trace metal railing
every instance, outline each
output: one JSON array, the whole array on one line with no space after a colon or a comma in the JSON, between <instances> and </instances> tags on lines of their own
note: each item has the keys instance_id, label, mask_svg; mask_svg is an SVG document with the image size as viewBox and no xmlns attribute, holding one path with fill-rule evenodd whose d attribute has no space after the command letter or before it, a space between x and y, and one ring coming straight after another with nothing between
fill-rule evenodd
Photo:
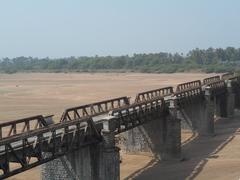
<instances>
[{"instance_id":1,"label":"metal railing","mask_svg":"<svg viewBox=\"0 0 240 180\"><path fill-rule=\"evenodd\" d=\"M48 125L46 119L52 116L44 117L41 115L36 115L38 116L34 116L17 120L12 121L3 123L0 124L0 139L8 137L22 133L30 131L35 130Z\"/></svg>"},{"instance_id":2,"label":"metal railing","mask_svg":"<svg viewBox=\"0 0 240 180\"><path fill-rule=\"evenodd\" d=\"M81 120L71 121L50 125L51 126L38 129L3 139L0 142L0 171L0 179L8 177L52 160L61 156L69 152L91 144L97 143L101 141L101 137L93 122L91 118L86 118ZM12 166L12 164L18 164L17 168Z\"/></svg>"},{"instance_id":3,"label":"metal railing","mask_svg":"<svg viewBox=\"0 0 240 180\"><path fill-rule=\"evenodd\" d=\"M173 87L164 87L166 88L161 88L152 90L139 93L136 95L135 102L136 103L144 101L148 101L158 97L162 97L169 96L173 94Z\"/></svg>"},{"instance_id":4,"label":"metal railing","mask_svg":"<svg viewBox=\"0 0 240 180\"><path fill-rule=\"evenodd\" d=\"M120 98L116 98L108 100L98 102L90 104L80 106L67 109L65 111L62 116L60 121L62 122L75 120L76 119L80 119L84 117L91 117L106 113L113 109L119 108L124 106L129 105L129 99L126 97L118 97Z\"/></svg>"}]
</instances>

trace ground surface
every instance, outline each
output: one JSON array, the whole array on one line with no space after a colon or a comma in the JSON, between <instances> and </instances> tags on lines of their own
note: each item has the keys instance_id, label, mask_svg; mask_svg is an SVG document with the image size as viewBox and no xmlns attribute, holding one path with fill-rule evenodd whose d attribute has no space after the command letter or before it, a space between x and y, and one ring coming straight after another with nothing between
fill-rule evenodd
<instances>
[{"instance_id":1,"label":"ground surface","mask_svg":"<svg viewBox=\"0 0 240 180\"><path fill-rule=\"evenodd\" d=\"M136 93L147 90L171 85L175 86L179 83L213 76L210 74L129 74L106 73L101 74L51 74L22 74L4 75L0 74L0 121L7 121L37 114L56 114L55 121L58 121L58 119L65 108L115 97L128 96L135 97ZM240 137L237 130L240 126L240 118L238 117L230 122L226 120L218 121L216 128L216 136L209 138L197 138L183 145L183 156L186 161L176 162L156 162L148 156L138 155L123 155L123 162L121 165L121 175L123 179L129 177L139 179L188 179L194 178L203 180L208 179L240 179ZM10 178L11 179L21 180L26 179L31 180L40 179L40 166L26 172ZM183 133L184 138L183 142L192 136L188 133Z\"/></svg>"},{"instance_id":2,"label":"ground surface","mask_svg":"<svg viewBox=\"0 0 240 180\"><path fill-rule=\"evenodd\" d=\"M131 96L134 100L136 93L157 88L171 85L175 85L179 83L206 77L212 75L200 74L151 74L119 73L121 74L113 73L89 74L78 74L68 73L69 74L60 73L56 74L38 73L32 74L14 74L10 75L4 74L0 74L0 120L5 121L38 114L53 114L57 115L56 120L59 117L65 108L87 103L89 103L112 98L124 96Z\"/></svg>"},{"instance_id":3,"label":"ground surface","mask_svg":"<svg viewBox=\"0 0 240 180\"><path fill-rule=\"evenodd\" d=\"M167 180L189 180L193 179L200 180L239 180L240 178L240 112L236 112L237 115L232 119L221 119L216 123L215 132L215 136L201 138L197 137L193 139L182 146L182 152L183 160L179 161L157 162L153 160L148 159L143 162L146 162L144 167L139 169L133 173L127 175L125 179L150 180L156 180L160 179ZM133 162L140 162L141 157L135 157L130 160L128 166L132 166ZM186 140L191 136L186 136Z\"/></svg>"}]
</instances>

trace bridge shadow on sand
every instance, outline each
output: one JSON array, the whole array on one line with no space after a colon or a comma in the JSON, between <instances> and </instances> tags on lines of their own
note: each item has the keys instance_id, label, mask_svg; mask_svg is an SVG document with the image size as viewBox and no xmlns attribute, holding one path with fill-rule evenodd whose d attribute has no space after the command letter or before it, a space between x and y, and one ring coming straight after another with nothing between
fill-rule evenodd
<instances>
[{"instance_id":1,"label":"bridge shadow on sand","mask_svg":"<svg viewBox=\"0 0 240 180\"><path fill-rule=\"evenodd\" d=\"M190 180L195 178L202 170L207 163L211 158L218 158L217 153L222 150L225 146L233 140L236 134L240 132L240 111L235 111L235 117L231 119L219 119L215 124L215 135L211 137L201 137L197 136L196 138L191 138L191 140L186 143L183 143L182 148L182 160L166 161L158 161L154 159L150 162L144 167L135 172L126 178L124 179L149 180L182 180L186 179Z\"/></svg>"}]
</instances>

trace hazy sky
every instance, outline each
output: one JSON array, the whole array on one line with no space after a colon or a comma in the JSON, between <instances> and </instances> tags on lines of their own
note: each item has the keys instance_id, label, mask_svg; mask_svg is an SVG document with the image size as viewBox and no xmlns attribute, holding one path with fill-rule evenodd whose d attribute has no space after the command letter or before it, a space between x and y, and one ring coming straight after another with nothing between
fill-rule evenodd
<instances>
[{"instance_id":1,"label":"hazy sky","mask_svg":"<svg viewBox=\"0 0 240 180\"><path fill-rule=\"evenodd\" d=\"M32 56L45 57L85 56L104 55L120 55L138 53L144 53L165 51L170 52L186 52L193 48L224 47L229 46L240 47L240 0L84 0L0 0L0 57Z\"/></svg>"}]
</instances>

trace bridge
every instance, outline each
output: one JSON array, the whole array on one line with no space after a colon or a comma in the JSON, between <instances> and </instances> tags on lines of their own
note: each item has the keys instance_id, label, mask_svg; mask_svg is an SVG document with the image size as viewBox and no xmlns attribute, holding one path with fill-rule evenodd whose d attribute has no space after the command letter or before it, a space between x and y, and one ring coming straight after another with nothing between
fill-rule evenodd
<instances>
[{"instance_id":1,"label":"bridge","mask_svg":"<svg viewBox=\"0 0 240 180\"><path fill-rule=\"evenodd\" d=\"M170 87L161 88L136 94L135 101L131 101L129 97L121 97L71 108L65 109L59 122L53 123L52 116L47 116L39 115L0 124L0 180L20 173L37 166L43 165L43 179L94 179L107 180L120 179L120 162L119 149L116 145L116 138L122 135L125 139L124 143L124 149L128 152L150 152L155 155L155 158L162 160L181 159L181 127L185 126L189 128L200 136L212 136L214 133L215 116L229 118L233 117L235 108L240 108L240 76L233 73L228 73L221 76L216 76L190 82L179 84L176 88Z\"/></svg>"}]
</instances>

